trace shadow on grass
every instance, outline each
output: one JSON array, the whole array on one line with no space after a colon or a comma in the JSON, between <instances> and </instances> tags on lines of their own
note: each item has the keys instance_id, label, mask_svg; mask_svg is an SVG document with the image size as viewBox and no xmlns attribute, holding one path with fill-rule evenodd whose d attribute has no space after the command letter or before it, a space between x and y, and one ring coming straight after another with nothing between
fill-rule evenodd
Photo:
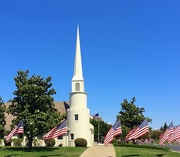
<instances>
[{"instance_id":1,"label":"shadow on grass","mask_svg":"<svg viewBox=\"0 0 180 157\"><path fill-rule=\"evenodd\" d=\"M44 155L39 157L50 157L53 156L51 157L56 156L63 156L61 154L58 154L54 155Z\"/></svg>"},{"instance_id":2,"label":"shadow on grass","mask_svg":"<svg viewBox=\"0 0 180 157\"><path fill-rule=\"evenodd\" d=\"M3 157L8 157L20 155L21 154L10 154L12 155L7 155Z\"/></svg>"},{"instance_id":3,"label":"shadow on grass","mask_svg":"<svg viewBox=\"0 0 180 157\"><path fill-rule=\"evenodd\" d=\"M137 156L141 156L138 154L133 154L131 155L124 155L121 157L126 157Z\"/></svg>"},{"instance_id":4,"label":"shadow on grass","mask_svg":"<svg viewBox=\"0 0 180 157\"><path fill-rule=\"evenodd\" d=\"M158 154L155 156L162 157L166 154Z\"/></svg>"},{"instance_id":5,"label":"shadow on grass","mask_svg":"<svg viewBox=\"0 0 180 157\"><path fill-rule=\"evenodd\" d=\"M138 154L133 154L131 155L124 155L121 157L126 157L137 156L141 156ZM162 157L166 154L158 154L155 156Z\"/></svg>"},{"instance_id":6,"label":"shadow on grass","mask_svg":"<svg viewBox=\"0 0 180 157\"><path fill-rule=\"evenodd\" d=\"M48 147L33 147L31 151L34 152L35 151L39 152L52 151L59 149L60 148ZM5 147L7 148L3 148L10 151L22 151L29 152L29 151L28 147L23 147L25 148L21 147Z\"/></svg>"}]
</instances>

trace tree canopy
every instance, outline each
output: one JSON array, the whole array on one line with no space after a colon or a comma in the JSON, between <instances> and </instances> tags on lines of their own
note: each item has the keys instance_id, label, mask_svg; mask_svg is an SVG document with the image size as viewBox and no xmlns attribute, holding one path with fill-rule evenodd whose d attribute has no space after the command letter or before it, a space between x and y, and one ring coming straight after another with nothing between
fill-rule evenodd
<instances>
[{"instance_id":1,"label":"tree canopy","mask_svg":"<svg viewBox=\"0 0 180 157\"><path fill-rule=\"evenodd\" d=\"M164 126L162 126L160 127L160 131L164 132L168 127L167 123L165 121Z\"/></svg>"},{"instance_id":2,"label":"tree canopy","mask_svg":"<svg viewBox=\"0 0 180 157\"><path fill-rule=\"evenodd\" d=\"M103 141L102 137L106 137L105 136L111 127L111 126L112 125L108 124L99 118L95 119L91 119L91 123L94 127L94 141L98 142L102 142ZM99 131L98 133L98 129L99 127ZM99 136L98 134L99 132Z\"/></svg>"},{"instance_id":3,"label":"tree canopy","mask_svg":"<svg viewBox=\"0 0 180 157\"><path fill-rule=\"evenodd\" d=\"M0 138L3 138L4 132L4 127L6 123L5 118L5 116L6 106L5 106L3 101L1 97L0 98Z\"/></svg>"},{"instance_id":4,"label":"tree canopy","mask_svg":"<svg viewBox=\"0 0 180 157\"><path fill-rule=\"evenodd\" d=\"M62 115L58 112L53 103L53 99L52 95L56 94L56 91L52 88L51 77L48 77L45 79L38 75L38 76L33 75L30 77L28 77L29 72L28 70L24 71L19 70L17 73L18 73L17 77L14 78L16 87L17 89L12 93L16 96L11 100L11 104L8 109L8 113L9 113L16 117L13 121L13 125L17 125L20 121L24 121L24 134L28 139L29 144L28 142L29 149L32 149L32 142L35 137L44 133L45 133L51 129L59 123L62 119Z\"/></svg>"},{"instance_id":5,"label":"tree canopy","mask_svg":"<svg viewBox=\"0 0 180 157\"><path fill-rule=\"evenodd\" d=\"M135 126L139 125L144 119L148 119L146 120L151 121L151 119L144 116L143 114L145 111L145 109L144 108L140 108L135 105L135 102L136 100L134 96L130 102L129 103L127 99L123 99L125 100L121 103L121 109L119 113L116 118L121 120L121 125L123 125L131 129Z\"/></svg>"}]
</instances>

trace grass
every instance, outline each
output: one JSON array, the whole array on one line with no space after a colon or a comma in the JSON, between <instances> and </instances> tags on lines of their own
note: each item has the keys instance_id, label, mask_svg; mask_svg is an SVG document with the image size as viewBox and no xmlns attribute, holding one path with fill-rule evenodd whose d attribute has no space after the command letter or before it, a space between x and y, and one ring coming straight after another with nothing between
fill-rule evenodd
<instances>
[{"instance_id":1,"label":"grass","mask_svg":"<svg viewBox=\"0 0 180 157\"><path fill-rule=\"evenodd\" d=\"M82 147L33 147L33 151L28 153L27 148L19 147L0 147L0 157L78 157L88 148ZM180 153L173 152L165 150L148 149L144 148L123 147L114 147L116 153L116 157L177 157L179 156L180 157Z\"/></svg>"},{"instance_id":2,"label":"grass","mask_svg":"<svg viewBox=\"0 0 180 157\"><path fill-rule=\"evenodd\" d=\"M33 151L28 153L27 148L19 147L0 147L0 157L78 157L84 152L86 148L84 147L51 147L53 148L45 147L33 147Z\"/></svg>"},{"instance_id":3,"label":"grass","mask_svg":"<svg viewBox=\"0 0 180 157\"><path fill-rule=\"evenodd\" d=\"M115 149L116 157L178 157L178 156L180 157L180 153L173 152L171 151L161 150L151 149L141 148L125 147L114 147Z\"/></svg>"}]
</instances>

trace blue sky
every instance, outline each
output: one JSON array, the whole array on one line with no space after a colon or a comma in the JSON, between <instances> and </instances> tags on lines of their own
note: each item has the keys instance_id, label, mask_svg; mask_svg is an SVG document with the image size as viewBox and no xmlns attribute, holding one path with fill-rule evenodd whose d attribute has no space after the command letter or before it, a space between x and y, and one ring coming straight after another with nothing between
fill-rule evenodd
<instances>
[{"instance_id":1,"label":"blue sky","mask_svg":"<svg viewBox=\"0 0 180 157\"><path fill-rule=\"evenodd\" d=\"M58 92L54 97L55 101L68 101L71 88L71 80L73 75L76 33L76 28L79 23L80 31L81 47L85 85L85 89L88 94L88 107L92 115L98 113L105 121L114 123L117 115L121 108L120 104L125 99L131 100L133 96L136 97L136 106L145 108L145 116L149 117L153 120L150 126L157 129L165 123L169 124L172 120L176 126L180 124L179 117L180 103L179 105L180 82L180 0L115 0L110 1L98 0L85 1L81 0L72 1L68 0L29 0L25 1L3 0L0 3L0 48L1 62L0 95L5 102L14 97L12 92L16 89L14 79L19 69L24 70L30 69L30 74L40 75L45 78L52 75L53 88Z\"/></svg>"}]
</instances>

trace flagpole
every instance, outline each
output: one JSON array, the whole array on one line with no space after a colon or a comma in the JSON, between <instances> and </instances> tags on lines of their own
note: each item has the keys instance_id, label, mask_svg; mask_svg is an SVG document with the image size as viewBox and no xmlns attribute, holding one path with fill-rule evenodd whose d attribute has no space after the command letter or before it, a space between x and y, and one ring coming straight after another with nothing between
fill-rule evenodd
<instances>
[{"instance_id":1,"label":"flagpole","mask_svg":"<svg viewBox=\"0 0 180 157\"><path fill-rule=\"evenodd\" d=\"M24 132L24 120L23 122L23 152L24 150L25 145Z\"/></svg>"},{"instance_id":2,"label":"flagpole","mask_svg":"<svg viewBox=\"0 0 180 157\"><path fill-rule=\"evenodd\" d=\"M99 120L99 116L98 119L98 142L99 144L99 139L100 131Z\"/></svg>"},{"instance_id":3,"label":"flagpole","mask_svg":"<svg viewBox=\"0 0 180 157\"><path fill-rule=\"evenodd\" d=\"M124 148L124 143L125 141L123 135L123 133L121 133L121 134L123 145Z\"/></svg>"},{"instance_id":4,"label":"flagpole","mask_svg":"<svg viewBox=\"0 0 180 157\"><path fill-rule=\"evenodd\" d=\"M66 123L66 146L65 150L66 148L65 152L67 152L67 148L69 135L67 132L67 122ZM65 120L67 121L67 119ZM66 156L66 153L65 154Z\"/></svg>"},{"instance_id":5,"label":"flagpole","mask_svg":"<svg viewBox=\"0 0 180 157\"><path fill-rule=\"evenodd\" d=\"M123 130L121 134L123 146L124 148L124 143L125 141L123 135ZM123 129L122 125L121 128L122 129ZM121 126L121 121L120 124ZM120 119L119 120L120 122Z\"/></svg>"},{"instance_id":6,"label":"flagpole","mask_svg":"<svg viewBox=\"0 0 180 157\"><path fill-rule=\"evenodd\" d=\"M68 137L66 132L66 146L65 151L65 155L66 157L67 147L67 137Z\"/></svg>"},{"instance_id":7,"label":"flagpole","mask_svg":"<svg viewBox=\"0 0 180 157\"><path fill-rule=\"evenodd\" d=\"M24 150L25 145L24 136L24 129L23 131L23 152Z\"/></svg>"}]
</instances>

